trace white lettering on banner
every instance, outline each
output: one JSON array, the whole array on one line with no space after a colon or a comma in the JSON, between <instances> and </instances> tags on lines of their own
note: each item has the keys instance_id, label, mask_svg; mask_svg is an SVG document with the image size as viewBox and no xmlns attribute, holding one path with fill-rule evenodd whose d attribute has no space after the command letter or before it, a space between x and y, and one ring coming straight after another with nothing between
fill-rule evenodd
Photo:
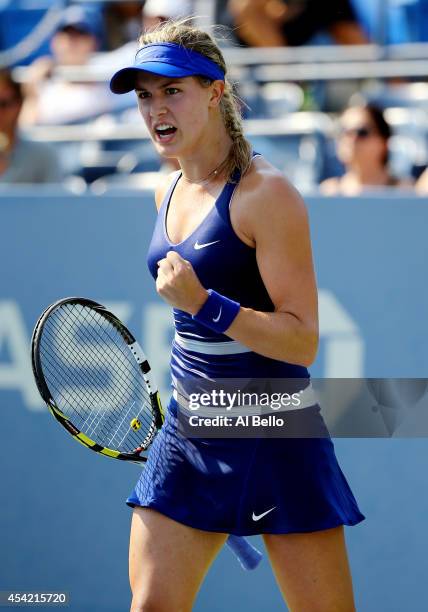
<instances>
[{"instance_id":1,"label":"white lettering on banner","mask_svg":"<svg viewBox=\"0 0 428 612\"><path fill-rule=\"evenodd\" d=\"M323 375L326 378L358 378L363 376L364 368L364 343L357 325L333 294L327 290L319 290L320 325L321 337L325 342L325 363ZM30 410L43 411L44 405L37 391L31 371L30 348L30 338L31 330L27 331L19 304L11 300L0 301L0 349L5 348L9 357L7 361L0 361L0 399L2 390L19 392L26 408ZM142 313L142 344L153 370L164 404L170 394L169 369L173 324L171 310L168 305L154 302L147 304ZM127 325L134 310L132 303L121 301L104 301L100 301Z\"/></svg>"},{"instance_id":2,"label":"white lettering on banner","mask_svg":"<svg viewBox=\"0 0 428 612\"><path fill-rule=\"evenodd\" d=\"M31 371L30 338L27 333L24 321L18 304L13 301L0 301L0 351L6 347L11 359L6 362L0 362L0 390L17 391L21 393L25 406L30 410L42 411L43 403L36 388Z\"/></svg>"},{"instance_id":3,"label":"white lettering on banner","mask_svg":"<svg viewBox=\"0 0 428 612\"><path fill-rule=\"evenodd\" d=\"M364 342L357 325L350 315L338 301L334 294L328 290L319 290L320 337L325 339L324 368L323 376L324 382L321 388L317 390L321 406L329 406L329 418L330 426L342 418L344 412L360 392L361 380L364 375L364 357L365 349ZM348 381L347 385L343 387L340 398L337 397L337 387L334 382L334 378L341 378L354 379Z\"/></svg>"},{"instance_id":4,"label":"white lettering on banner","mask_svg":"<svg viewBox=\"0 0 428 612\"><path fill-rule=\"evenodd\" d=\"M357 325L350 315L338 301L334 294L328 290L319 290L320 337L326 339L325 356L324 378L362 378L364 374L364 342Z\"/></svg>"}]
</instances>

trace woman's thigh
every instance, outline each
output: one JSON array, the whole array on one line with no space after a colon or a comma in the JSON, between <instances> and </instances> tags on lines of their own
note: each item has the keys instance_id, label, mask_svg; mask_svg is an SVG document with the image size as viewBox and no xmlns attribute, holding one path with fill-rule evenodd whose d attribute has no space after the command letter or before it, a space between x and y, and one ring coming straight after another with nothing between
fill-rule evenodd
<instances>
[{"instance_id":1,"label":"woman's thigh","mask_svg":"<svg viewBox=\"0 0 428 612\"><path fill-rule=\"evenodd\" d=\"M291 612L355 612L351 575L348 562L343 526L315 532L278 535L265 534L263 536L277 581Z\"/></svg>"},{"instance_id":2,"label":"woman's thigh","mask_svg":"<svg viewBox=\"0 0 428 612\"><path fill-rule=\"evenodd\" d=\"M129 568L130 582L133 595L131 612L189 612L192 608L195 597L212 561L225 542L226 534L201 531L181 524L152 509L136 507L132 515L129 556Z\"/></svg>"}]
</instances>

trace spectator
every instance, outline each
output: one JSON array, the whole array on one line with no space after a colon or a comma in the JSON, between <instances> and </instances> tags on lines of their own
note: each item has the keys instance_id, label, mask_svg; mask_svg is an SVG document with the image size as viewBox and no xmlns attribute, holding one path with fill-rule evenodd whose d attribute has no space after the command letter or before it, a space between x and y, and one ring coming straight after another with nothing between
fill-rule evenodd
<instances>
[{"instance_id":1,"label":"spectator","mask_svg":"<svg viewBox=\"0 0 428 612\"><path fill-rule=\"evenodd\" d=\"M191 0L146 0L143 10L143 30L148 30L152 29L161 23L169 19L178 19L184 17L190 17L193 13L193 9Z\"/></svg>"},{"instance_id":2,"label":"spectator","mask_svg":"<svg viewBox=\"0 0 428 612\"><path fill-rule=\"evenodd\" d=\"M106 26L106 44L108 50L114 50L122 46L131 41L135 43L141 32L141 18L144 2L123 2L108 2L104 10L104 18Z\"/></svg>"},{"instance_id":3,"label":"spectator","mask_svg":"<svg viewBox=\"0 0 428 612\"><path fill-rule=\"evenodd\" d=\"M328 179L321 184L320 189L326 195L343 195L352 196L357 195L367 188L391 186L407 187L411 184L407 181L402 181L391 175L388 165L389 159L388 142L391 135L391 129L384 117L381 109L374 105L369 105L358 107L350 107L343 113L340 120L341 130L337 145L338 158L345 165L345 172L342 176Z\"/></svg>"},{"instance_id":4,"label":"spectator","mask_svg":"<svg viewBox=\"0 0 428 612\"><path fill-rule=\"evenodd\" d=\"M14 80L9 70L0 70L0 183L57 183L63 179L55 150L46 144L33 142L26 140L18 133L17 126L23 102L23 95L21 85Z\"/></svg>"},{"instance_id":5,"label":"spectator","mask_svg":"<svg viewBox=\"0 0 428 612\"><path fill-rule=\"evenodd\" d=\"M315 35L321 32L328 32L336 43L343 44L363 44L368 42L366 36L358 23L353 9L349 0L331 0L324 2L317 0L229 0L228 8L238 29L236 33L243 43L253 46L265 46L269 47L284 46L296 46L305 44L311 41Z\"/></svg>"},{"instance_id":6,"label":"spectator","mask_svg":"<svg viewBox=\"0 0 428 612\"><path fill-rule=\"evenodd\" d=\"M155 27L159 24L169 19L176 19L192 15L192 0L146 0L142 13L140 15L140 31L149 30ZM107 64L111 67L120 67L134 60L137 48L137 40L130 42L115 50L105 54L100 54L96 61L99 65Z\"/></svg>"},{"instance_id":7,"label":"spectator","mask_svg":"<svg viewBox=\"0 0 428 612\"><path fill-rule=\"evenodd\" d=\"M43 57L35 61L28 70L29 78L26 89L27 99L21 119L22 125L45 124L58 124L84 120L112 109L112 98L106 84L83 82L66 82L55 74L55 67L84 66L89 64L95 51L99 48L102 33L101 15L95 10L82 6L74 5L65 10L62 22L51 40L52 57Z\"/></svg>"}]
</instances>

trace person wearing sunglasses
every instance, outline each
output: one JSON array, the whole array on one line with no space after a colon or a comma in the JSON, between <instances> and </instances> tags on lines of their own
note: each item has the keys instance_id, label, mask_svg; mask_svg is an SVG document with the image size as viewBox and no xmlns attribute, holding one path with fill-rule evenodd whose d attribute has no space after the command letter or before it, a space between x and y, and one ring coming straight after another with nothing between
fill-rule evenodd
<instances>
[{"instance_id":1,"label":"person wearing sunglasses","mask_svg":"<svg viewBox=\"0 0 428 612\"><path fill-rule=\"evenodd\" d=\"M0 72L0 183L57 183L62 180L63 174L59 164L57 154L53 147L44 143L32 142L23 138L18 129L18 122L24 98L21 85L15 81L9 70L3 68Z\"/></svg>"},{"instance_id":2,"label":"person wearing sunglasses","mask_svg":"<svg viewBox=\"0 0 428 612\"><path fill-rule=\"evenodd\" d=\"M325 180L320 186L320 191L326 195L357 195L365 190L374 188L395 186L404 187L409 185L393 176L389 168L389 154L388 145L391 134L391 129L385 118L381 109L374 105L368 104L364 106L350 107L345 110L340 119L340 130L337 140L337 155L345 170L344 175Z\"/></svg>"}]
</instances>

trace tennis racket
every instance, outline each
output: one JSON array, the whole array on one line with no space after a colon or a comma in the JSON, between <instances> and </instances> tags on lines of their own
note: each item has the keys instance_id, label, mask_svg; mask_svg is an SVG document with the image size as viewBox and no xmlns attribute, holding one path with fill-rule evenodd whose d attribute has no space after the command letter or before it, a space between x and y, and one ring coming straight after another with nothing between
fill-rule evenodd
<instances>
[{"instance_id":1,"label":"tennis racket","mask_svg":"<svg viewBox=\"0 0 428 612\"><path fill-rule=\"evenodd\" d=\"M49 306L41 315L34 329L31 346L33 374L39 391L54 418L79 442L94 452L115 459L141 464L147 460L148 450L164 420L164 414L155 380L147 358L132 334L118 318L99 303L83 298L72 297L62 299ZM263 555L244 538L230 535L227 542L245 569L253 569L258 565Z\"/></svg>"}]
</instances>

